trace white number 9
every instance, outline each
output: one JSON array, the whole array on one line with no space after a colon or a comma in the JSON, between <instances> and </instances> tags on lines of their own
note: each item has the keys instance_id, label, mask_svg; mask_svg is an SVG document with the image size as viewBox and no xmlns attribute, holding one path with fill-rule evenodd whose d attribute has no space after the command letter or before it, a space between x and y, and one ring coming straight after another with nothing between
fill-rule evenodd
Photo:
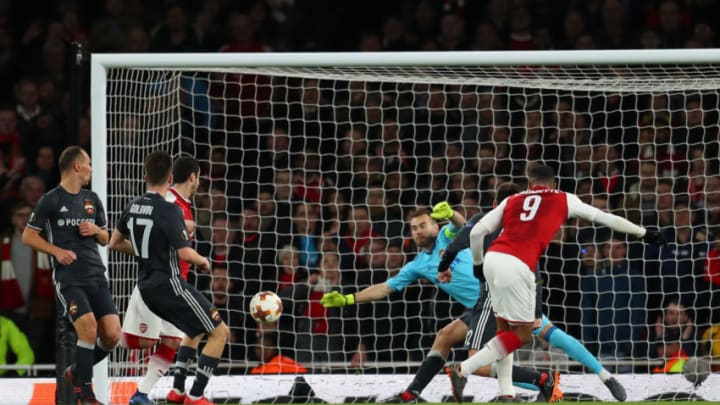
<instances>
[{"instance_id":1,"label":"white number 9","mask_svg":"<svg viewBox=\"0 0 720 405\"><path fill-rule=\"evenodd\" d=\"M537 195L528 195L523 201L523 211L520 215L520 220L525 222L533 220L535 217L539 208L541 201L541 197Z\"/></svg>"}]
</instances>

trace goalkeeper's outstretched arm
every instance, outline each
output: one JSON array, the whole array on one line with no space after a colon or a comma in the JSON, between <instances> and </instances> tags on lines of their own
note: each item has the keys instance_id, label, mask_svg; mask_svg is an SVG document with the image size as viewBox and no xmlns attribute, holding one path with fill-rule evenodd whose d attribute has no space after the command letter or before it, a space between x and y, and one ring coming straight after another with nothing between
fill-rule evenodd
<instances>
[{"instance_id":1,"label":"goalkeeper's outstretched arm","mask_svg":"<svg viewBox=\"0 0 720 405\"><path fill-rule=\"evenodd\" d=\"M321 303L325 308L340 307L348 305L352 305L356 303L376 301L384 298L391 294L393 290L385 283L379 283L370 286L354 294L346 294L344 295L337 291L324 294L321 299Z\"/></svg>"}]
</instances>

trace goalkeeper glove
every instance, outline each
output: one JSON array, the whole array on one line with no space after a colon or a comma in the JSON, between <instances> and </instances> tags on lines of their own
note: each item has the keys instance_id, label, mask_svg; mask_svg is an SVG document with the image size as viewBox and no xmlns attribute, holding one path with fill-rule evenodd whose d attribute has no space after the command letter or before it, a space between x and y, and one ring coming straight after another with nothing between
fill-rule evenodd
<instances>
[{"instance_id":1,"label":"goalkeeper glove","mask_svg":"<svg viewBox=\"0 0 720 405\"><path fill-rule=\"evenodd\" d=\"M433 210L430 215L433 218L437 220L445 220L449 219L453 217L453 210L447 201L444 201L437 204L433 207Z\"/></svg>"},{"instance_id":2,"label":"goalkeeper glove","mask_svg":"<svg viewBox=\"0 0 720 405\"><path fill-rule=\"evenodd\" d=\"M647 229L645 234L642 238L646 243L657 246L661 246L666 244L667 242L662 234L655 230Z\"/></svg>"},{"instance_id":3,"label":"goalkeeper glove","mask_svg":"<svg viewBox=\"0 0 720 405\"><path fill-rule=\"evenodd\" d=\"M320 301L324 308L329 308L342 307L347 305L351 305L355 304L355 298L354 294L348 294L344 295L337 291L332 291L323 295Z\"/></svg>"}]
</instances>

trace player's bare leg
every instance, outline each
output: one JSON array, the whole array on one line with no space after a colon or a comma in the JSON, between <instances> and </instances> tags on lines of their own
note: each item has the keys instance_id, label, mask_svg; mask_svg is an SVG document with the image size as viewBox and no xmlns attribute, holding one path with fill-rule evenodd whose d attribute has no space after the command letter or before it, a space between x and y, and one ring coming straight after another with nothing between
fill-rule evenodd
<instances>
[{"instance_id":1,"label":"player's bare leg","mask_svg":"<svg viewBox=\"0 0 720 405\"><path fill-rule=\"evenodd\" d=\"M204 334L201 334L193 338L185 337L178 350L175 366L174 387L168 396L168 402L174 402L170 400L182 397L186 404L209 404L210 402L203 398L203 392L212 374L218 363L228 339L229 335L229 329L224 322L216 327L208 336L207 341L198 360L197 373L194 384L188 394L186 400L184 393L185 380L187 373L187 361L196 354L200 342Z\"/></svg>"},{"instance_id":2,"label":"player's bare leg","mask_svg":"<svg viewBox=\"0 0 720 405\"><path fill-rule=\"evenodd\" d=\"M454 396L456 396L456 387L464 376L474 372L481 367L497 362L497 377L500 387L500 392L502 396L515 397L515 391L512 384L512 357L505 359L510 355L525 342L529 341L532 335L533 323L511 325L505 320L498 318L497 323L498 335L490 340L483 349L479 351L473 356L451 369L449 373L453 387Z\"/></svg>"},{"instance_id":3,"label":"player's bare leg","mask_svg":"<svg viewBox=\"0 0 720 405\"><path fill-rule=\"evenodd\" d=\"M198 360L197 372L194 383L188 395L189 402L186 400L185 404L200 405L211 404L203 396L205 388L214 371L218 363L229 337L229 327L223 322L214 329L208 336L207 341ZM202 336L197 336L195 344L196 348L199 341Z\"/></svg>"},{"instance_id":4,"label":"player's bare leg","mask_svg":"<svg viewBox=\"0 0 720 405\"><path fill-rule=\"evenodd\" d=\"M108 314L97 320L97 332L98 336L96 342L94 352L93 363L96 364L105 358L119 343L121 335L121 329L119 316L116 314Z\"/></svg>"},{"instance_id":5,"label":"player's bare leg","mask_svg":"<svg viewBox=\"0 0 720 405\"><path fill-rule=\"evenodd\" d=\"M183 403L185 398L185 383L187 375L189 363L195 360L200 339L185 336L178 347L176 355L175 362L172 367L173 369L173 387L168 394L166 399L168 403Z\"/></svg>"},{"instance_id":6,"label":"player's bare leg","mask_svg":"<svg viewBox=\"0 0 720 405\"><path fill-rule=\"evenodd\" d=\"M463 321L456 319L438 331L428 354L421 365L412 381L404 391L383 401L389 403L416 402L421 391L425 388L438 372L442 370L452 347L464 341L468 331L468 327Z\"/></svg>"},{"instance_id":7,"label":"player's bare leg","mask_svg":"<svg viewBox=\"0 0 720 405\"><path fill-rule=\"evenodd\" d=\"M66 369L65 376L74 387L76 395L79 400L85 400L89 401L95 398L92 388L92 372L95 344L97 337L97 323L94 315L91 311L77 318L73 323L74 328L78 337L75 360L75 364Z\"/></svg>"}]
</instances>

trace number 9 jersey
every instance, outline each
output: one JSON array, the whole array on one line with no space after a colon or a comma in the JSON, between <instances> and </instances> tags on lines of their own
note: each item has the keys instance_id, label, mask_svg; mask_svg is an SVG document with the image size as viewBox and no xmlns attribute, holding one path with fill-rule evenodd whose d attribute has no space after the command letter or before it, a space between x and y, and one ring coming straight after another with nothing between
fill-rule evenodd
<instances>
[{"instance_id":1,"label":"number 9 jersey","mask_svg":"<svg viewBox=\"0 0 720 405\"><path fill-rule=\"evenodd\" d=\"M499 208L504 205L502 220L502 233L490 246L488 250L512 255L524 262L531 271L535 271L538 259L563 223L569 218L569 208L572 200L567 193L558 190L545 187L537 186L509 197L500 204Z\"/></svg>"}]
</instances>

